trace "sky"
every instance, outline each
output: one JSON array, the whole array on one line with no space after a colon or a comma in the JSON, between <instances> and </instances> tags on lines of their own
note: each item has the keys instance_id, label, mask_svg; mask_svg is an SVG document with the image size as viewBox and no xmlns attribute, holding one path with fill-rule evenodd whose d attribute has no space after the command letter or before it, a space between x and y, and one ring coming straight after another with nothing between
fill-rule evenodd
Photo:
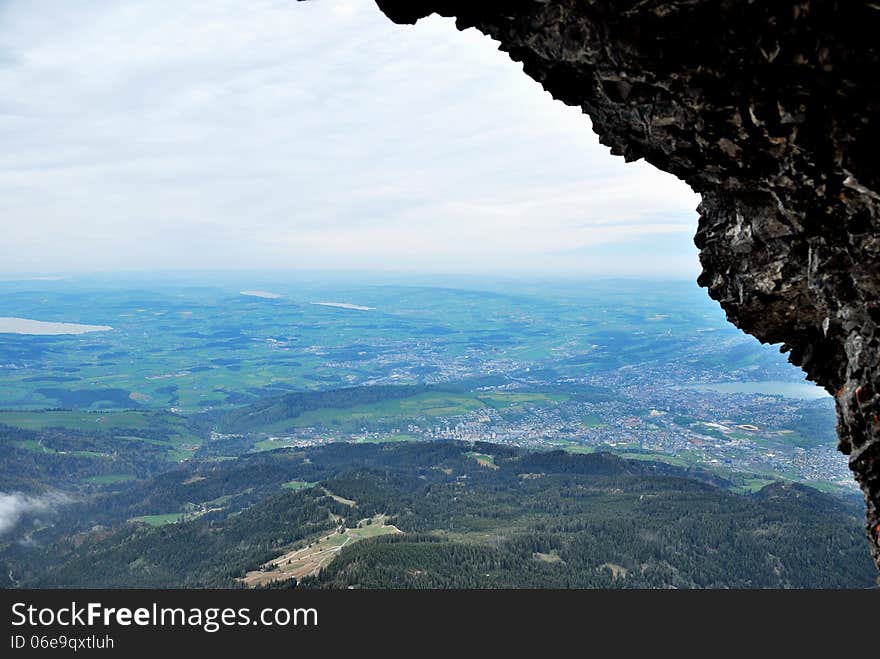
<instances>
[{"instance_id":1,"label":"sky","mask_svg":"<svg viewBox=\"0 0 880 659\"><path fill-rule=\"evenodd\" d=\"M684 183L641 162L627 164L600 145L585 115L552 99L487 37L474 30L457 32L451 20L432 16L413 26L395 26L368 0L174 0L0 0L0 272L34 275L65 272L253 269L642 276L693 278L699 271L693 240L698 198Z\"/></svg>"}]
</instances>

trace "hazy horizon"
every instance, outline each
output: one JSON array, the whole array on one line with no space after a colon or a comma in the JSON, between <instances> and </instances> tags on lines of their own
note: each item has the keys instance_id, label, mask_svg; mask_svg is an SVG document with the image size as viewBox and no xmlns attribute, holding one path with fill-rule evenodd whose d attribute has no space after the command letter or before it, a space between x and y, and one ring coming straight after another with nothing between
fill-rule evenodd
<instances>
[{"instance_id":1,"label":"hazy horizon","mask_svg":"<svg viewBox=\"0 0 880 659\"><path fill-rule=\"evenodd\" d=\"M458 33L451 20L432 17L413 27L394 25L368 0L307 3L230 0L192 7L168 2L90 0L73 4L54 0L11 0L0 5L0 133L6 148L0 159L0 213L4 218L3 270L14 273L87 271L280 268L410 272L692 277L699 271L693 242L698 198L684 183L641 162L627 164L599 144L586 115L553 100L487 37L473 30Z\"/></svg>"},{"instance_id":2,"label":"hazy horizon","mask_svg":"<svg viewBox=\"0 0 880 659\"><path fill-rule=\"evenodd\" d=\"M102 282L123 285L139 282L147 283L160 282L212 284L216 283L248 285L274 281L287 284L306 283L332 284L339 283L363 286L386 285L430 286L454 283L465 287L487 283L533 284L537 285L607 283L616 282L651 285L691 285L695 289L699 289L695 276L683 275L677 276L660 273L656 276L623 273L602 275L592 273L507 271L477 272L457 271L434 272L425 270L401 271L363 269L341 270L304 269L300 270L242 268L216 269L194 269L157 268L140 270L73 270L49 272L28 272L0 271L0 284L29 283L91 283Z\"/></svg>"}]
</instances>

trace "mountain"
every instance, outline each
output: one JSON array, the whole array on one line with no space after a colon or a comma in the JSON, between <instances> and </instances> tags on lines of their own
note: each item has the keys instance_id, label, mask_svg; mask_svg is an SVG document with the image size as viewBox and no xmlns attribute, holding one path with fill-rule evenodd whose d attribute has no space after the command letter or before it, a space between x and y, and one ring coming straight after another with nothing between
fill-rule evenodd
<instances>
[{"instance_id":1,"label":"mountain","mask_svg":"<svg viewBox=\"0 0 880 659\"><path fill-rule=\"evenodd\" d=\"M361 588L673 587L678 588L870 588L876 574L863 542L859 507L803 486L772 484L752 495L738 494L670 465L628 460L605 453L530 452L491 444L437 441L387 444L340 444L259 453L228 461L189 463L101 498L70 506L53 525L29 530L30 547L10 541L0 554L4 574L15 574L15 585L25 587L243 587L246 582L270 587Z\"/></svg>"}]
</instances>

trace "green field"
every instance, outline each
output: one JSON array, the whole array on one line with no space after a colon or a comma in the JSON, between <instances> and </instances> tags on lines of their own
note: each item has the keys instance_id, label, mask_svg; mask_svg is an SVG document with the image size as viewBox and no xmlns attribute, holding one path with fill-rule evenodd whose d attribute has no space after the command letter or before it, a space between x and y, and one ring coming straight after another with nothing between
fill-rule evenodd
<instances>
[{"instance_id":1,"label":"green field","mask_svg":"<svg viewBox=\"0 0 880 659\"><path fill-rule=\"evenodd\" d=\"M578 444L558 442L560 443L554 443L554 446L558 446L567 452L579 454L588 454L596 452L597 449L593 447Z\"/></svg>"},{"instance_id":2,"label":"green field","mask_svg":"<svg viewBox=\"0 0 880 659\"><path fill-rule=\"evenodd\" d=\"M369 520L369 524L364 523L368 520L364 520L355 528L347 528L343 535L348 537L353 541L382 536L399 532L396 527L385 524L385 520L383 515L378 515Z\"/></svg>"},{"instance_id":3,"label":"green field","mask_svg":"<svg viewBox=\"0 0 880 659\"><path fill-rule=\"evenodd\" d=\"M293 440L277 438L271 438L259 441L254 444L252 449L254 452L267 451L293 446Z\"/></svg>"},{"instance_id":4,"label":"green field","mask_svg":"<svg viewBox=\"0 0 880 659\"><path fill-rule=\"evenodd\" d=\"M153 527L157 527L180 522L184 519L186 513L180 512L173 513L150 515L132 518L132 522L141 522Z\"/></svg>"},{"instance_id":5,"label":"green field","mask_svg":"<svg viewBox=\"0 0 880 659\"><path fill-rule=\"evenodd\" d=\"M513 392L501 391L502 392L480 393L476 395L477 400L496 409L501 410L524 407L531 405L545 406L569 400L569 396L562 394L532 393Z\"/></svg>"},{"instance_id":6,"label":"green field","mask_svg":"<svg viewBox=\"0 0 880 659\"><path fill-rule=\"evenodd\" d=\"M415 435L404 433L395 433L391 434L388 434L377 437L370 436L358 439L355 443L382 443L395 442L420 441L422 438Z\"/></svg>"},{"instance_id":7,"label":"green field","mask_svg":"<svg viewBox=\"0 0 880 659\"><path fill-rule=\"evenodd\" d=\"M261 428L264 433L281 433L295 428L318 427L356 429L364 425L371 425L407 419L417 420L454 417L483 409L494 409L499 411L515 413L531 406L550 406L569 399L565 394L503 392L430 392L417 394L409 397L391 399L375 403L353 405L349 407L330 407L308 411L290 419L286 419ZM398 441L411 438L403 436L397 439L392 435L386 440L373 441Z\"/></svg>"},{"instance_id":8,"label":"green field","mask_svg":"<svg viewBox=\"0 0 880 659\"><path fill-rule=\"evenodd\" d=\"M309 482L298 480L293 480L283 484L282 487L288 489L296 491L304 489L308 489L313 487L318 484L315 482Z\"/></svg>"},{"instance_id":9,"label":"green field","mask_svg":"<svg viewBox=\"0 0 880 659\"><path fill-rule=\"evenodd\" d=\"M87 483L98 485L109 485L126 482L134 479L134 476L127 474L107 474L109 475L96 476L85 479Z\"/></svg>"},{"instance_id":10,"label":"green field","mask_svg":"<svg viewBox=\"0 0 880 659\"><path fill-rule=\"evenodd\" d=\"M57 427L78 430L111 430L123 428L149 428L154 422L154 414L149 412L129 411L101 412L75 411L0 411L0 424L30 430L39 430Z\"/></svg>"}]
</instances>

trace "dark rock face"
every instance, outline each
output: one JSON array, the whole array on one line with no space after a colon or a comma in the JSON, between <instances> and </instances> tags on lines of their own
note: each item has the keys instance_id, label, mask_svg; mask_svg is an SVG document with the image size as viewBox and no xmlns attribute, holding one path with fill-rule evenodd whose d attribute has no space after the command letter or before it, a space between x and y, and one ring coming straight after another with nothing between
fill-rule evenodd
<instances>
[{"instance_id":1,"label":"dark rock face","mask_svg":"<svg viewBox=\"0 0 880 659\"><path fill-rule=\"evenodd\" d=\"M876 150L880 122L880 2L816 0L797 2L770 0L505 0L376 0L381 9L395 22L411 23L432 13L456 17L459 29L475 27L499 41L503 49L556 98L589 114L601 142L628 160L642 158L688 182L702 197L696 240L703 268L699 281L724 308L730 321L765 342L782 343L790 359L837 398L839 445L865 494L871 552L880 567L880 235L880 172Z\"/></svg>"}]
</instances>

